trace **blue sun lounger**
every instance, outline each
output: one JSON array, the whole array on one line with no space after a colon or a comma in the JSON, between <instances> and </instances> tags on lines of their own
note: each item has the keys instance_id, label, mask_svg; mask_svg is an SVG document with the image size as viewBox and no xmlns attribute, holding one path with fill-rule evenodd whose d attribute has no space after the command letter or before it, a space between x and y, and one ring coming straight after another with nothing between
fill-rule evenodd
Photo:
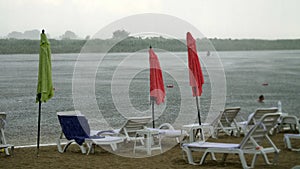
<instances>
[{"instance_id":1,"label":"blue sun lounger","mask_svg":"<svg viewBox=\"0 0 300 169\"><path fill-rule=\"evenodd\" d=\"M95 135L91 135L90 125L89 127L88 121L85 117L85 116L75 111L71 111L73 112L59 112L57 113L60 125L61 125L62 131L61 135L57 141L58 151L62 153L65 152L69 145L73 143L76 143L80 148L83 154L87 153L86 152L84 145L85 144L87 145L88 149L87 155L88 154L92 151L93 151L93 145L110 145L114 152L117 148L117 143L119 143L123 142L123 138L119 137L111 136L104 136L98 135L102 133L102 131ZM66 145L62 149L61 141L66 139L67 141Z\"/></svg>"}]
</instances>

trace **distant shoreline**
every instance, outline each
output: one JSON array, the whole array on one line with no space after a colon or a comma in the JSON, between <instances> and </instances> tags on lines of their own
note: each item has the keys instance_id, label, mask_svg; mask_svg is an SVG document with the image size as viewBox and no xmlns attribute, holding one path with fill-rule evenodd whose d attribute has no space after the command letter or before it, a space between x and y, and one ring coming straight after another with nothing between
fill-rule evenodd
<instances>
[{"instance_id":1,"label":"distant shoreline","mask_svg":"<svg viewBox=\"0 0 300 169\"><path fill-rule=\"evenodd\" d=\"M108 39L104 40L100 39L80 40L76 40L70 39L60 40L50 39L51 49L52 53L78 53L82 52L91 53L96 53L111 52L115 53L122 52L135 52L143 49L147 49L151 45L152 47L162 49L167 51L176 52L181 52L186 51L185 39L180 40L174 39L168 39L161 37L155 37L143 39L141 38L129 37L121 41L116 39ZM241 51L264 50L300 50L300 39L272 40L248 39L197 39L197 51ZM17 39L0 39L0 54L39 54L39 40Z\"/></svg>"}]
</instances>

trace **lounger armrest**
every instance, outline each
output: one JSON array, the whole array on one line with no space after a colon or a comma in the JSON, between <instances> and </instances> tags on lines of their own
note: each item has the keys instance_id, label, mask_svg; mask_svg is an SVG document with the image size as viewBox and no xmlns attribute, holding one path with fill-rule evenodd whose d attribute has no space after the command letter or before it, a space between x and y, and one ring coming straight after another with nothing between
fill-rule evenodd
<instances>
[{"instance_id":1,"label":"lounger armrest","mask_svg":"<svg viewBox=\"0 0 300 169\"><path fill-rule=\"evenodd\" d=\"M162 124L157 128L162 129L166 129L175 130L173 126L171 124L167 123L164 123Z\"/></svg>"},{"instance_id":2,"label":"lounger armrest","mask_svg":"<svg viewBox=\"0 0 300 169\"><path fill-rule=\"evenodd\" d=\"M101 131L97 130L91 130L90 133L91 136L102 136L104 135L113 136L118 134L114 131L112 130L105 130Z\"/></svg>"},{"instance_id":3,"label":"lounger armrest","mask_svg":"<svg viewBox=\"0 0 300 169\"><path fill-rule=\"evenodd\" d=\"M99 131L97 134L98 136L103 135L114 135L118 134L116 133L112 130L105 130L103 131Z\"/></svg>"}]
</instances>

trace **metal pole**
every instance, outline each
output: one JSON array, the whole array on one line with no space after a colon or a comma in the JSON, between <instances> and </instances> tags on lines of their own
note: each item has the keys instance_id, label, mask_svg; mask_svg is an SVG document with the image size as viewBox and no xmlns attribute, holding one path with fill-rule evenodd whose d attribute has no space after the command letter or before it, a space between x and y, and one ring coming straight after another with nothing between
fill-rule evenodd
<instances>
[{"instance_id":1,"label":"metal pole","mask_svg":"<svg viewBox=\"0 0 300 169\"><path fill-rule=\"evenodd\" d=\"M198 120L200 127L201 125L201 118L199 105L198 100L198 96L196 96L196 103L198 116ZM199 138L200 136L201 140L204 140L204 137L202 132L202 128L200 128L196 130L194 134L195 134L193 139L196 140L196 138L199 132ZM193 87L193 90L195 94L196 92L196 87Z\"/></svg>"},{"instance_id":2,"label":"metal pole","mask_svg":"<svg viewBox=\"0 0 300 169\"><path fill-rule=\"evenodd\" d=\"M40 127L41 113L41 101L39 101L39 105L38 120L38 129L37 144L37 158L39 156L39 152L40 138Z\"/></svg>"},{"instance_id":3,"label":"metal pole","mask_svg":"<svg viewBox=\"0 0 300 169\"><path fill-rule=\"evenodd\" d=\"M199 125L201 125L201 121L200 110L198 102L198 96L196 96L196 104L197 108L198 116ZM195 94L196 92L196 87L193 87L194 91Z\"/></svg>"},{"instance_id":4,"label":"metal pole","mask_svg":"<svg viewBox=\"0 0 300 169\"><path fill-rule=\"evenodd\" d=\"M198 114L198 117L199 125L201 125L201 121L200 110L198 103L198 96L196 96L196 102Z\"/></svg>"},{"instance_id":5,"label":"metal pole","mask_svg":"<svg viewBox=\"0 0 300 169\"><path fill-rule=\"evenodd\" d=\"M153 124L153 128L155 128L155 123L154 119L155 121L154 112L154 98L151 98L152 110L152 114Z\"/></svg>"}]
</instances>

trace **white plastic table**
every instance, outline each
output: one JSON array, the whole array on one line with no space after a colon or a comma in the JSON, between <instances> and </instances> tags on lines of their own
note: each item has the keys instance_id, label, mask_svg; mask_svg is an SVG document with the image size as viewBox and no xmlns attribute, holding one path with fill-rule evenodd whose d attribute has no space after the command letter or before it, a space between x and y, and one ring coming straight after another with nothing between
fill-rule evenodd
<instances>
[{"instance_id":1,"label":"white plastic table","mask_svg":"<svg viewBox=\"0 0 300 169\"><path fill-rule=\"evenodd\" d=\"M161 142L161 138L160 134L158 130L153 130L146 129L142 130L138 130L136 133L136 137L144 137L145 143L140 145L138 145L138 143L135 139L134 148L134 153L135 155L135 151L138 150L146 151L147 153L147 155L151 155L151 152L154 150L160 150L162 152ZM158 141L155 141L155 139L158 139Z\"/></svg>"},{"instance_id":2,"label":"white plastic table","mask_svg":"<svg viewBox=\"0 0 300 169\"><path fill-rule=\"evenodd\" d=\"M195 142L196 140L196 135L198 130L200 130L201 138L199 138L203 141L205 141L205 131L207 131L208 130L210 135L211 134L214 138L215 137L214 134L214 129L212 125L211 127L211 125L207 123L203 123L200 125L196 123L192 124L184 125L182 127L182 134L185 130L189 135L189 142Z\"/></svg>"}]
</instances>

